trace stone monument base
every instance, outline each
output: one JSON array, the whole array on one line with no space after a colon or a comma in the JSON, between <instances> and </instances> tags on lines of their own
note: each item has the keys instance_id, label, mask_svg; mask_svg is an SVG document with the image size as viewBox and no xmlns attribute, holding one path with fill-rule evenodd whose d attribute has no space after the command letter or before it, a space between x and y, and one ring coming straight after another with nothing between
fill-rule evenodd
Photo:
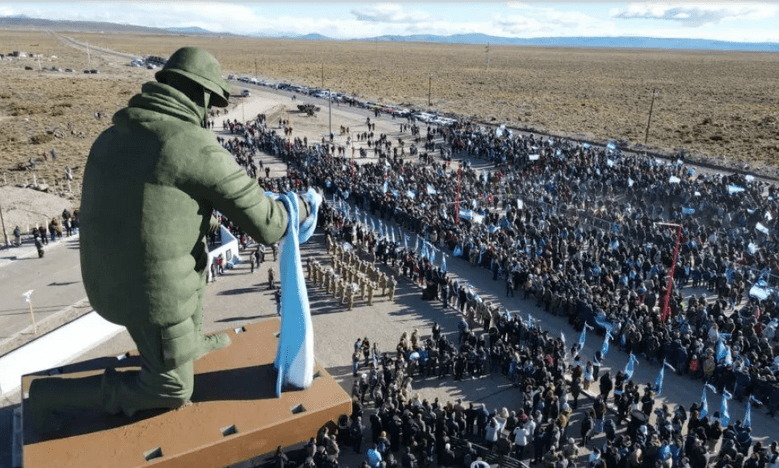
<instances>
[{"instance_id":1,"label":"stone monument base","mask_svg":"<svg viewBox=\"0 0 779 468\"><path fill-rule=\"evenodd\" d=\"M191 405L176 410L140 412L131 418L121 415L113 416L98 412L83 412L72 417L59 432L45 436L35 433L28 414L24 416L23 463L28 468L57 466L85 468L109 466L115 468L144 466L167 467L220 467L240 462L273 451L279 446L285 447L310 439L326 423L351 412L351 398L324 369L316 365L314 384L307 390L286 390L279 399L275 397L276 372L273 367L278 340L279 318L228 330L232 344L224 349L212 352L195 362L195 388ZM24 376L22 380L23 410L28 401L27 394L31 381L38 378L72 378L100 374L107 367L113 367L120 371L137 369L140 363L136 351L114 358L102 358Z\"/></svg>"}]
</instances>

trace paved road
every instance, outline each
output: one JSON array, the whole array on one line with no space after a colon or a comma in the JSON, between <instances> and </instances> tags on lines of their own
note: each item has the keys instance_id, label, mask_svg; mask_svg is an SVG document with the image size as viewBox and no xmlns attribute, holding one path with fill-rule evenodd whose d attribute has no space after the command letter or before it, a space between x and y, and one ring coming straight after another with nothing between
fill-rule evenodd
<instances>
[{"instance_id":1,"label":"paved road","mask_svg":"<svg viewBox=\"0 0 779 468\"><path fill-rule=\"evenodd\" d=\"M2 262L5 266L0 267L0 295L3 299L0 303L0 343L29 326L31 319L23 294L30 289L34 291L31 297L36 321L40 321L86 297L86 293L81 280L78 241L78 235L64 239L56 245L44 246L46 253L43 258L39 258L33 247L13 248L3 253L3 257L13 253L24 257L8 264L8 259Z\"/></svg>"}]
</instances>

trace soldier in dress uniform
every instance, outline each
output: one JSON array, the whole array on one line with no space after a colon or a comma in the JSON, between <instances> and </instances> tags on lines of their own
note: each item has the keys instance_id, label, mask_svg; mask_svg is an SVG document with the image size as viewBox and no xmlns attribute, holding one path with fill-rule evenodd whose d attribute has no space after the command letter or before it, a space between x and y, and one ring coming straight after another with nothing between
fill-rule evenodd
<instances>
[{"instance_id":1,"label":"soldier in dress uniform","mask_svg":"<svg viewBox=\"0 0 779 468\"><path fill-rule=\"evenodd\" d=\"M367 303L368 305L372 305L372 301L373 297L374 289L376 286L374 282L370 281L367 284L367 293L368 291Z\"/></svg>"},{"instance_id":2,"label":"soldier in dress uniform","mask_svg":"<svg viewBox=\"0 0 779 468\"><path fill-rule=\"evenodd\" d=\"M389 298L390 300L394 300L394 296L397 284L397 282L394 276L390 276L389 281Z\"/></svg>"}]
</instances>

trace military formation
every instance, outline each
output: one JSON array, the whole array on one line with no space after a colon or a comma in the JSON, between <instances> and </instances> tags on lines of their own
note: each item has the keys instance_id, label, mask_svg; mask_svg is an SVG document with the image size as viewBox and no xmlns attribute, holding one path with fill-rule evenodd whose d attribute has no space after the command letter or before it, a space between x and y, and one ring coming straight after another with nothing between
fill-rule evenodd
<instances>
[{"instance_id":1,"label":"military formation","mask_svg":"<svg viewBox=\"0 0 779 468\"><path fill-rule=\"evenodd\" d=\"M348 305L349 310L353 309L356 297L366 301L367 305L372 305L374 296L380 292L381 298L386 296L393 301L397 285L397 281L394 275L384 273L372 262L360 259L354 250L348 250L328 236L327 240L328 254L330 258L330 265L326 265L317 260L310 257L307 262L307 273L309 281L318 287L323 287L326 293L332 295L341 305Z\"/></svg>"}]
</instances>

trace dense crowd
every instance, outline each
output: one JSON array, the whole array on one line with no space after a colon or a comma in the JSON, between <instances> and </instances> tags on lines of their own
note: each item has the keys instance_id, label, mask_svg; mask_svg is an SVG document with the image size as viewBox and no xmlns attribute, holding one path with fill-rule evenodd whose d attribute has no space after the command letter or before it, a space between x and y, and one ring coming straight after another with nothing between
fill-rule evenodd
<instances>
[{"instance_id":1,"label":"dense crowd","mask_svg":"<svg viewBox=\"0 0 779 468\"><path fill-rule=\"evenodd\" d=\"M403 272L437 286L429 288L436 298L453 298L452 286L443 287L439 268L403 237L419 235L436 248L457 255L507 281L507 293L522 291L551 314L566 315L578 331L588 322L604 333L606 327L622 348L655 362L668 361L678 372L713 383L718 389L729 388L740 401L750 394L774 407L779 401L776 377L778 366L776 294L771 288L777 273L776 226L777 205L776 186L744 175L698 174L680 160L669 164L647 157L624 155L612 145L602 148L560 140L517 135L462 123L445 127L428 127L426 133L409 124L409 136L427 151L438 151L445 159L411 158L390 150L394 144L386 134L359 133L357 138L371 142L379 161L355 165L329 141L313 143L278 133L262 117L248 124L230 123L231 132L240 136L224 143L244 162L257 151L279 156L288 164L287 177L259 180L268 190L291 190L314 184L351 204L326 211L322 220L349 241L362 241L383 260L401 263ZM459 168L451 168L450 155L463 153L492 162L493 170L476 170L467 161ZM674 292L669 299L670 320L660 320L671 266L674 270ZM673 266L676 230L657 223L672 222L682 225L676 262ZM684 301L679 289L694 286L708 293ZM376 228L374 219L398 226L398 239L386 229ZM460 210L453 209L459 198Z\"/></svg>"},{"instance_id":2,"label":"dense crowd","mask_svg":"<svg viewBox=\"0 0 779 468\"><path fill-rule=\"evenodd\" d=\"M505 280L507 296L520 291L550 314L565 315L577 331L588 324L610 334L621 348L654 362L668 361L678 372L713 384L719 390L729 389L741 401L751 397L765 403L772 415L779 404L776 293L776 187L746 175L698 174L681 160L669 163L646 157L623 154L611 144L606 149L564 140L522 136L462 123L444 127L413 128L412 140L424 151L412 158L385 134L359 133L356 138L370 143L379 161L355 164L344 149L326 139L311 144L305 139L291 138L291 131L270 128L262 118L245 125L235 122L228 126L235 137L222 142L252 174L252 155L259 151L280 157L288 164L285 178L259 178L267 190L284 191L319 185L341 202L326 206L319 221L339 237L361 246L375 257L425 285L426 296L462 308L469 329L480 319L489 338L523 326L521 320L506 318L497 305L484 304L467 286L446 279L443 254L439 263L432 258L440 251L467 259L472 265L490 270L494 279ZM451 356L451 373L478 376L494 364L492 355L478 346L463 354L444 348ZM477 170L467 160L453 168L451 155L465 155L491 162L492 170ZM672 267L674 289L668 301L669 320L661 319ZM707 293L684 300L680 290L688 286ZM429 363L411 363L412 371L431 373ZM415 235L421 236L429 248L421 252ZM503 370L510 352L496 361ZM678 238L676 229L659 223L673 223L681 226Z\"/></svg>"},{"instance_id":3,"label":"dense crowd","mask_svg":"<svg viewBox=\"0 0 779 468\"><path fill-rule=\"evenodd\" d=\"M583 371L576 356L568 366L561 340L552 338L537 326L530 326L521 333L475 337L471 330L461 326L458 345L450 343L436 322L429 337L421 335L418 330L402 334L394 351L382 352L368 338L356 339L353 355L363 370L352 386L352 416L342 416L336 425L324 428L306 446L302 467L333 468L339 466L339 454L346 449L365 455L362 468L415 468L469 466L475 461L504 456L550 468L585 466L595 468L677 467L686 468L767 468L779 467L779 448L776 441L764 444L753 440L749 421L726 421L716 412L709 416L698 402L688 408L679 405L672 409L665 405L656 408L652 385L648 385L640 396L638 386L624 376L595 372L601 390L589 408L583 408L578 433L568 428L577 408ZM516 408L489 409L483 404L422 399L412 388L414 379L434 377L445 378L481 377L490 372L502 373L521 389ZM490 356L512 355L508 365L500 359L477 360L468 365L466 356L474 348ZM437 357L441 354L450 352L463 358L461 366ZM613 390L615 413L609 413L606 406ZM289 464L289 460L278 450L273 461ZM618 427L626 423L625 430L618 433ZM597 444L591 439L604 435ZM580 450L587 447L589 455Z\"/></svg>"}]
</instances>

